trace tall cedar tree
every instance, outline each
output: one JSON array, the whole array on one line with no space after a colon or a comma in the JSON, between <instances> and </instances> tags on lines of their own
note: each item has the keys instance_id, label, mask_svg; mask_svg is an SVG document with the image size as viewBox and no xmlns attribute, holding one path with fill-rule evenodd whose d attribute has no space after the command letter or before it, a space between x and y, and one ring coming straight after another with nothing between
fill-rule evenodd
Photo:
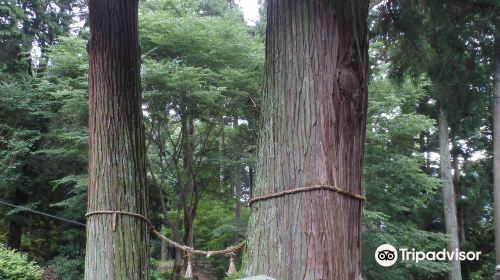
<instances>
[{"instance_id":1,"label":"tall cedar tree","mask_svg":"<svg viewBox=\"0 0 500 280\"><path fill-rule=\"evenodd\" d=\"M496 265L500 265L500 14L495 19L495 24L496 30L494 42L495 46L494 60L496 65L494 76L495 82L494 81L493 97L494 101L493 124L494 136L493 141L493 152L494 168L493 172L494 176L494 204L495 210L494 214L495 220L495 239L496 261Z\"/></svg>"},{"instance_id":2,"label":"tall cedar tree","mask_svg":"<svg viewBox=\"0 0 500 280\"><path fill-rule=\"evenodd\" d=\"M294 188L323 184L337 186L353 193L361 194L367 101L367 81L368 59L367 24L368 0L341 1L319 0L272 0L268 2L266 50L265 83L262 106L262 119L258 159L258 170L254 195L259 196ZM244 269L246 275L266 274L277 279L360 279L360 247L362 202L338 193L327 191L300 192L298 193L253 204Z\"/></svg>"},{"instance_id":3,"label":"tall cedar tree","mask_svg":"<svg viewBox=\"0 0 500 280\"><path fill-rule=\"evenodd\" d=\"M89 172L88 211L110 210L125 211L146 216L147 207L145 145L141 105L140 79L140 51L138 39L138 0L89 0L89 8L90 38L88 43L89 65ZM114 279L149 279L148 227L146 222L136 217L123 215L116 217L112 215L92 215L87 220L87 242L85 272L85 279L92 280Z\"/></svg>"},{"instance_id":4,"label":"tall cedar tree","mask_svg":"<svg viewBox=\"0 0 500 280\"><path fill-rule=\"evenodd\" d=\"M438 121L440 166L440 174L443 185L442 187L443 203L445 222L445 229L449 237L447 248L449 252L453 252L456 250L460 249L459 244L459 240L457 214L456 195L453 183L451 168L451 164L449 142L449 127L446 113L442 106L440 106ZM449 272L449 280L462 280L460 261L458 260L450 260L449 262L452 268Z\"/></svg>"}]
</instances>

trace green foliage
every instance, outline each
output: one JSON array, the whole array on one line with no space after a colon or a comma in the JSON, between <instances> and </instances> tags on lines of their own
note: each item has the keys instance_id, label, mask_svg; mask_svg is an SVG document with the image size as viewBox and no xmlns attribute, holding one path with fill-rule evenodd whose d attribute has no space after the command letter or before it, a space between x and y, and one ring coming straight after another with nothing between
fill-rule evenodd
<instances>
[{"instance_id":1,"label":"green foliage","mask_svg":"<svg viewBox=\"0 0 500 280\"><path fill-rule=\"evenodd\" d=\"M0 165L0 195L11 202L74 220L84 222L83 216L86 210L87 166L87 139L86 62L85 41L77 38L60 38L57 45L49 48L50 58L44 69L44 73L32 78L14 81L5 80L0 82ZM30 226L30 237L23 239L23 247L41 261L50 262L63 279L80 279L83 272L83 238L81 232L72 230L68 225L57 224L39 217L26 215L21 211L4 211L9 218L26 227ZM46 239L49 234L54 235L48 243ZM67 242L75 237L77 242Z\"/></svg>"},{"instance_id":2,"label":"green foliage","mask_svg":"<svg viewBox=\"0 0 500 280\"><path fill-rule=\"evenodd\" d=\"M43 96L32 92L33 88L29 82L22 81L9 83L0 81L0 114L0 190L19 181L22 174L22 167L27 162L40 141L42 134L47 128L49 113L46 109L50 101L43 100Z\"/></svg>"},{"instance_id":3,"label":"green foliage","mask_svg":"<svg viewBox=\"0 0 500 280\"><path fill-rule=\"evenodd\" d=\"M0 279L9 280L41 280L41 273L40 269L34 262L30 262L25 254L18 252L14 250L10 250L0 245Z\"/></svg>"},{"instance_id":4,"label":"green foliage","mask_svg":"<svg viewBox=\"0 0 500 280\"><path fill-rule=\"evenodd\" d=\"M84 246L82 246L82 240L85 240L85 232L80 229L68 229L63 232L59 232L60 242L65 245L58 246L58 255L51 260L50 259L49 265L60 279L71 280L79 280L83 278L84 270Z\"/></svg>"},{"instance_id":5,"label":"green foliage","mask_svg":"<svg viewBox=\"0 0 500 280\"><path fill-rule=\"evenodd\" d=\"M439 185L439 181L425 173L421 168L424 159L415 140L417 136L424 131L433 130L434 121L425 116L416 113L416 106L419 100L424 97L426 93L422 88L425 84L413 84L408 80L401 86L392 83L385 79L374 79L370 86L370 90L366 146L365 173L367 184L367 191L371 201L380 202L369 206L376 206L376 210L385 213L415 212L417 208L425 207L428 198L425 194L430 195L434 193Z\"/></svg>"},{"instance_id":6,"label":"green foliage","mask_svg":"<svg viewBox=\"0 0 500 280\"><path fill-rule=\"evenodd\" d=\"M239 69L245 68L249 69L260 67L262 62L262 45L249 34L249 28L239 19L231 17L211 17L187 16L177 17L167 10L155 9L142 9L141 14L142 21L140 29L142 34L141 41L145 56L158 59L171 58L195 66L206 68L216 66L219 70L227 66Z\"/></svg>"},{"instance_id":7,"label":"green foliage","mask_svg":"<svg viewBox=\"0 0 500 280\"><path fill-rule=\"evenodd\" d=\"M193 223L195 247L203 249L218 249L234 244L236 236L243 236L246 231L246 220L250 209L242 207L240 224L236 224L234 210L236 201L233 197L234 182L238 175L244 192L248 192L249 170L253 170L257 126L259 91L263 61L261 41L252 36L250 30L236 14L230 12L232 6L222 1L202 1L190 7L201 13L185 12L190 3L181 4L174 1L144 1L140 15L141 43L143 50L143 71L144 103L149 166L152 185L157 184L167 199L168 214L161 213L158 218L164 225L168 224L165 220L179 225L179 234L186 236L186 220L192 210L196 213ZM227 258L211 258L207 260L213 268L207 273L215 277L222 278L227 267ZM169 225L164 231L171 237L173 232ZM221 11L220 7L227 7L227 11ZM152 203L161 203L155 198Z\"/></svg>"},{"instance_id":8,"label":"green foliage","mask_svg":"<svg viewBox=\"0 0 500 280\"><path fill-rule=\"evenodd\" d=\"M230 275L226 273L226 275L224 279L225 280L236 280L242 278L243 276L241 272L236 272L238 273L230 274Z\"/></svg>"},{"instance_id":9,"label":"green foliage","mask_svg":"<svg viewBox=\"0 0 500 280\"><path fill-rule=\"evenodd\" d=\"M157 268L158 266L158 261L154 259L151 259L150 272L150 280L162 280L166 278L159 272Z\"/></svg>"},{"instance_id":10,"label":"green foliage","mask_svg":"<svg viewBox=\"0 0 500 280\"><path fill-rule=\"evenodd\" d=\"M82 269L82 265L84 262L84 258L81 257L77 258L68 258L64 256L57 256L52 259L50 263L53 270L60 279L71 280L78 280L82 279L83 273Z\"/></svg>"},{"instance_id":11,"label":"green foliage","mask_svg":"<svg viewBox=\"0 0 500 280\"><path fill-rule=\"evenodd\" d=\"M441 233L424 230L425 225L419 215L420 211L428 207L439 186L439 180L425 173L422 166L426 163L417 143L418 136L425 131L432 131L435 123L432 119L416 112L418 103L428 95L425 88L428 83L424 77L414 80L407 78L401 83L396 83L385 78L384 65L379 65L369 87L369 103L366 142L365 170L366 189L368 201L364 216L363 251L363 271L367 279L409 279L411 274L419 280L442 275L450 269L446 263L434 262L422 262L418 264L400 262L389 268L381 267L375 262L374 253L378 246L388 243L398 248L403 247L421 250L438 250L446 247L446 237Z\"/></svg>"},{"instance_id":12,"label":"green foliage","mask_svg":"<svg viewBox=\"0 0 500 280\"><path fill-rule=\"evenodd\" d=\"M196 229L196 241L203 245L201 248L208 250L216 250L230 245L234 245L235 240L236 228L234 225L235 219L233 212L233 205L223 201L218 201L213 198L203 199L198 207L199 211L204 214L198 217L195 221L194 226ZM247 207L242 207L240 234L245 234L247 223L250 213L250 209Z\"/></svg>"},{"instance_id":13,"label":"green foliage","mask_svg":"<svg viewBox=\"0 0 500 280\"><path fill-rule=\"evenodd\" d=\"M462 249L483 251L481 261L462 263L465 279L485 279L491 277L494 262L492 196L491 125L489 117L493 44L491 17L490 1L471 2L423 1L390 1L371 9L370 77L365 156L365 184L368 200L364 214L363 253L363 271L366 279L443 279L449 267L445 262L398 263L390 268L383 268L374 262L373 253L379 245L385 243L422 250L439 250L446 247L436 162L431 156L437 151L435 127L436 104L443 103L449 115L453 142L461 164L461 194L457 205L463 208L467 239ZM140 24L143 97L149 168L150 186L157 184L166 199L167 214L161 213L156 189L151 191L150 216L155 224L162 224L163 232L172 237L173 231L165 220L178 224L181 235L185 233L181 185L190 180L196 192L187 201L196 211L193 228L195 248L218 249L234 244L236 237L244 239L250 209L245 206L254 174L264 53L263 40L266 25L261 22L254 29L245 24L233 1L219 0L141 0ZM59 0L21 1L5 0L0 8L0 197L24 206L84 222L83 216L86 211L88 119L86 34L68 37L71 8L80 6L82 1ZM61 224L1 207L0 238L7 238L9 221L16 221L31 231L22 238L22 248L39 261L49 264L61 279L82 279L84 257L84 231ZM39 279L38 269L27 262L26 257L0 247L0 274L31 270L37 278L10 277L6 279ZM212 257L203 261L211 267L211 276L222 279L229 263L226 257ZM241 182L241 222L236 224L234 191L239 178ZM188 138L180 132L183 121L192 125ZM191 156L182 153L183 140L193 147ZM34 42L40 47L41 56L32 56L30 50ZM7 271L3 264L13 259L20 263ZM164 277L152 268L152 280ZM193 159L193 169L184 168ZM224 279L237 279L235 274ZM260 13L265 18L265 7Z\"/></svg>"}]
</instances>

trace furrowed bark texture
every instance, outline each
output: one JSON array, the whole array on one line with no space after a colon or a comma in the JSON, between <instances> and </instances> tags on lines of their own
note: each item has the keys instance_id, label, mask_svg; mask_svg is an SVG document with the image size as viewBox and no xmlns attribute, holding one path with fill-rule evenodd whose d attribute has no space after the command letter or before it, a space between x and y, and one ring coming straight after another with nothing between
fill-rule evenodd
<instances>
[{"instance_id":1,"label":"furrowed bark texture","mask_svg":"<svg viewBox=\"0 0 500 280\"><path fill-rule=\"evenodd\" d=\"M449 141L449 137L447 117L444 109L440 107L438 123L439 135L440 172L443 185L442 189L444 212L446 234L448 234L449 238L447 246L449 252L453 252L457 249L459 249L459 241L457 215L456 198L452 177ZM451 269L449 275L449 280L461 280L461 268L459 260L450 260Z\"/></svg>"},{"instance_id":2,"label":"furrowed bark texture","mask_svg":"<svg viewBox=\"0 0 500 280\"><path fill-rule=\"evenodd\" d=\"M147 201L145 149L144 129L142 120L141 99L139 73L140 75L138 32L138 0L89 0L89 8L90 38L88 43L89 61L89 172L88 211L111 210L126 211L147 216ZM140 280L149 278L148 228L146 222L136 217L121 215L116 216L116 226L113 230L113 215L100 214L90 216L87 221L87 239L85 273L85 280L129 279Z\"/></svg>"},{"instance_id":3,"label":"furrowed bark texture","mask_svg":"<svg viewBox=\"0 0 500 280\"><path fill-rule=\"evenodd\" d=\"M253 193L254 197L277 192L287 189L320 184L335 185L353 193L362 194L362 165L364 149L367 96L367 19L368 0L337 1L323 0L270 0L268 5L266 51L265 85L263 94L261 127L256 181ZM360 246L362 202L338 193L327 191L314 191L294 194L253 204L244 263L244 275L264 274L277 279L360 279Z\"/></svg>"}]
</instances>

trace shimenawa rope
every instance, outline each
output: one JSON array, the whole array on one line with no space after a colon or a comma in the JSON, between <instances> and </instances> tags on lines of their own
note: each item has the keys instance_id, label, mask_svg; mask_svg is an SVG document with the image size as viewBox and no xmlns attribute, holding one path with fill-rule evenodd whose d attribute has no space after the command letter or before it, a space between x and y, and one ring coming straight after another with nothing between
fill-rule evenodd
<instances>
[{"instance_id":1,"label":"shimenawa rope","mask_svg":"<svg viewBox=\"0 0 500 280\"><path fill-rule=\"evenodd\" d=\"M93 211L89 212L84 216L87 217L99 214L108 214L113 215L115 220L116 214L126 215L136 217L141 219L147 223L149 228L152 233L161 239L164 240L171 245L189 254L194 255L205 255L208 257L218 255L230 255L239 250L245 245L245 242L241 242L240 244L233 246L228 247L222 250L207 251L203 250L198 250L185 245L180 244L168 238L160 233L155 227L149 219L142 215L135 213L128 212L124 211L116 211L102 210L100 211Z\"/></svg>"},{"instance_id":2,"label":"shimenawa rope","mask_svg":"<svg viewBox=\"0 0 500 280\"><path fill-rule=\"evenodd\" d=\"M340 188L336 186L326 185L312 185L314 186L309 186L290 189L275 193L260 196L250 199L249 206L256 202L284 196L301 192L313 191L318 190L326 190L336 192L352 198L357 200L366 201L366 197L362 195L349 192Z\"/></svg>"},{"instance_id":3,"label":"shimenawa rope","mask_svg":"<svg viewBox=\"0 0 500 280\"><path fill-rule=\"evenodd\" d=\"M188 257L188 265L186 271L185 278L189 279L193 277L191 261L192 255L205 255L208 257L218 255L224 255L230 257L230 263L229 267L228 274L233 274L236 272L234 266L234 258L235 253L245 246L245 242L241 242L240 244L233 246L228 247L222 250L207 251L203 250L197 250L191 247L184 245L178 243L168 238L159 232L152 223L151 221L144 216L136 213L121 211L99 210L101 211L93 211L89 212L84 216L87 218L93 215L104 214L108 214L113 215L112 225L114 232L116 228L116 224L117 214L126 215L136 217L146 222L150 231L156 236L161 239L165 241L174 247L179 249L187 253Z\"/></svg>"},{"instance_id":4,"label":"shimenawa rope","mask_svg":"<svg viewBox=\"0 0 500 280\"><path fill-rule=\"evenodd\" d=\"M192 255L205 255L208 257L216 255L221 255L230 256L230 264L228 274L235 273L234 258L235 253L245 246L245 242L241 242L239 245L231 246L221 250L208 251L202 250L197 250L188 246L180 244L168 238L159 232L148 218L140 214L123 211L98 210L89 212L84 216L87 218L92 215L105 214L113 215L113 223L112 221L113 232L116 228L116 224L117 214L132 216L139 218L146 222L150 231L159 238L165 241L174 247L180 249L188 254L188 267L186 271L186 278L191 278L192 276L191 259ZM256 202L284 196L297 193L318 190L326 190L336 192L358 200L365 201L366 197L362 195L349 192L336 186L326 185L315 185L285 190L277 193L269 194L252 198L249 202L249 206Z\"/></svg>"}]
</instances>

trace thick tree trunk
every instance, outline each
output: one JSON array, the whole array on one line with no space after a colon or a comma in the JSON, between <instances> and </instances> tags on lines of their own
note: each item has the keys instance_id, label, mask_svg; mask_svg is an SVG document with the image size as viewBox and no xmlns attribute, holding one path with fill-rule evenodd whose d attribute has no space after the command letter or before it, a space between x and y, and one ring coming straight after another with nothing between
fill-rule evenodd
<instances>
[{"instance_id":1,"label":"thick tree trunk","mask_svg":"<svg viewBox=\"0 0 500 280\"><path fill-rule=\"evenodd\" d=\"M339 1L323 0L270 0L268 6L267 23L265 84L262 106L262 117L256 181L253 193L255 197L294 188L323 184L336 186L353 193L362 194L362 165L364 149L367 97L367 72L368 62L367 26L368 0ZM331 191L311 191L253 203L244 263L244 275L265 274L277 279L360 279L361 214L363 205L359 200Z\"/></svg>"},{"instance_id":2,"label":"thick tree trunk","mask_svg":"<svg viewBox=\"0 0 500 280\"><path fill-rule=\"evenodd\" d=\"M138 0L125 1L117 0L89 0L89 10L90 38L88 43L89 61L89 172L88 211L115 210L147 215L147 198L144 130L142 116L139 73L140 75L138 32ZM149 253L148 226L146 222L136 217L124 215L112 215L101 214L89 216L87 223L87 241L85 271L85 280L149 279Z\"/></svg>"},{"instance_id":3,"label":"thick tree trunk","mask_svg":"<svg viewBox=\"0 0 500 280\"><path fill-rule=\"evenodd\" d=\"M494 132L493 145L494 171L493 169L494 179L494 185L495 229L495 238L496 260L496 265L500 265L500 19L497 15L496 24L497 30L495 38L495 56L496 66L494 88L494 101L493 128Z\"/></svg>"},{"instance_id":4,"label":"thick tree trunk","mask_svg":"<svg viewBox=\"0 0 500 280\"><path fill-rule=\"evenodd\" d=\"M456 197L452 178L451 169L448 126L446 114L442 106L441 105L439 112L438 126L439 132L439 143L440 165L440 173L443 185L442 189L445 223L446 233L449 237L448 244L448 251L453 252L457 249L459 249L459 242L457 218ZM459 260L450 260L451 269L449 275L449 280L461 280L461 268Z\"/></svg>"}]
</instances>

